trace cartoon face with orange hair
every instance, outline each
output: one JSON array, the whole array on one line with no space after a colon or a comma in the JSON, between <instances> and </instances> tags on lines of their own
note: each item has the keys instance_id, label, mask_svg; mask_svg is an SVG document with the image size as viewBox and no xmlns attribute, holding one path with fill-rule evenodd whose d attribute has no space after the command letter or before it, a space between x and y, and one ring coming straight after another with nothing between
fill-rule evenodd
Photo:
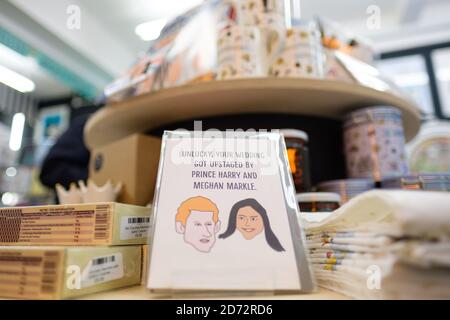
<instances>
[{"instance_id":1,"label":"cartoon face with orange hair","mask_svg":"<svg viewBox=\"0 0 450 320\"><path fill-rule=\"evenodd\" d=\"M184 241L192 246L199 251L207 253L210 252L216 241L216 234L219 232L221 223L219 219L219 211L216 205L210 200L204 197L199 196L188 199L181 203L177 211L176 218L176 231L180 234L184 234Z\"/></svg>"}]
</instances>

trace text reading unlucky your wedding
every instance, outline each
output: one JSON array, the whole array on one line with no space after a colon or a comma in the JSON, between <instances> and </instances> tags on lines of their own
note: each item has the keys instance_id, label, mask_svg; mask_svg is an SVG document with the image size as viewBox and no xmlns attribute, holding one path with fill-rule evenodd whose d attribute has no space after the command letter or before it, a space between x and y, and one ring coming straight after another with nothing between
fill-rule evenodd
<instances>
[{"instance_id":1,"label":"text reading unlucky your wedding","mask_svg":"<svg viewBox=\"0 0 450 320\"><path fill-rule=\"evenodd\" d=\"M197 158L225 158L248 159L260 159L265 158L265 153L261 152L248 152L244 151L240 152L238 151L234 152L228 151L202 151L204 150L196 151L187 151L183 150L178 154L182 157Z\"/></svg>"}]
</instances>

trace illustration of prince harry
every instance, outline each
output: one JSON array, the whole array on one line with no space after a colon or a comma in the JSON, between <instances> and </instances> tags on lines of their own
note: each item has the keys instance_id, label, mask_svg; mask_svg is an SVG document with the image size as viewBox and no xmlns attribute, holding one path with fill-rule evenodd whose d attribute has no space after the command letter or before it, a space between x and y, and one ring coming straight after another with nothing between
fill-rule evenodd
<instances>
[{"instance_id":1,"label":"illustration of prince harry","mask_svg":"<svg viewBox=\"0 0 450 320\"><path fill-rule=\"evenodd\" d=\"M216 236L220 229L221 223L219 219L219 211L217 206L210 199L200 196L190 198L181 203L177 211L176 218L176 230L179 234L183 234L184 241L192 246L199 251L205 253L210 252L216 241Z\"/></svg>"}]
</instances>

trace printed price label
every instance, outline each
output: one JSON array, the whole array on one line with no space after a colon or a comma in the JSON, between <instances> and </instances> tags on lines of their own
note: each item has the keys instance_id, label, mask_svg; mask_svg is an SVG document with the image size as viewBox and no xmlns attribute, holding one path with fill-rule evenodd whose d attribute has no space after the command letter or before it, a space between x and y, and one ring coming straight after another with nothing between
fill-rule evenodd
<instances>
[{"instance_id":1,"label":"printed price label","mask_svg":"<svg viewBox=\"0 0 450 320\"><path fill-rule=\"evenodd\" d=\"M135 216L131 217L122 217L121 221L120 230L120 240L129 240L134 239L145 238L148 236L148 232L150 227L150 217Z\"/></svg>"},{"instance_id":2,"label":"printed price label","mask_svg":"<svg viewBox=\"0 0 450 320\"><path fill-rule=\"evenodd\" d=\"M123 278L124 277L123 264L123 260L122 253L116 253L116 254L104 256L97 257L91 260L82 272L81 285L82 288L86 288L95 285Z\"/></svg>"}]
</instances>

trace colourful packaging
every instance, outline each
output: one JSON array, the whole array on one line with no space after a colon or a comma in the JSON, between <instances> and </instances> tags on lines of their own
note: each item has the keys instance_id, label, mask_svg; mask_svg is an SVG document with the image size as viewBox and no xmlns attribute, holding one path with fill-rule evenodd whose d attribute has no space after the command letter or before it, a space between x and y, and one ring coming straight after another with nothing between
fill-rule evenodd
<instances>
[{"instance_id":1,"label":"colourful packaging","mask_svg":"<svg viewBox=\"0 0 450 320\"><path fill-rule=\"evenodd\" d=\"M0 245L6 246L27 245L38 245L47 246L51 245L66 246L104 246L125 245L146 244L150 222L150 208L113 203L97 203L95 204L55 205L30 207L0 208Z\"/></svg>"},{"instance_id":2,"label":"colourful packaging","mask_svg":"<svg viewBox=\"0 0 450 320\"><path fill-rule=\"evenodd\" d=\"M0 297L6 298L29 299L68 299L103 291L139 284L141 279L141 246L135 246L101 247L84 247L80 248L66 247L0 247Z\"/></svg>"},{"instance_id":3,"label":"colourful packaging","mask_svg":"<svg viewBox=\"0 0 450 320\"><path fill-rule=\"evenodd\" d=\"M402 124L402 114L399 109L391 107L370 107L353 112L347 115L344 124L344 142L347 167L347 174L349 178L371 178L376 181L380 181L384 178L402 176L407 175L409 171L406 159L404 130Z\"/></svg>"}]
</instances>

